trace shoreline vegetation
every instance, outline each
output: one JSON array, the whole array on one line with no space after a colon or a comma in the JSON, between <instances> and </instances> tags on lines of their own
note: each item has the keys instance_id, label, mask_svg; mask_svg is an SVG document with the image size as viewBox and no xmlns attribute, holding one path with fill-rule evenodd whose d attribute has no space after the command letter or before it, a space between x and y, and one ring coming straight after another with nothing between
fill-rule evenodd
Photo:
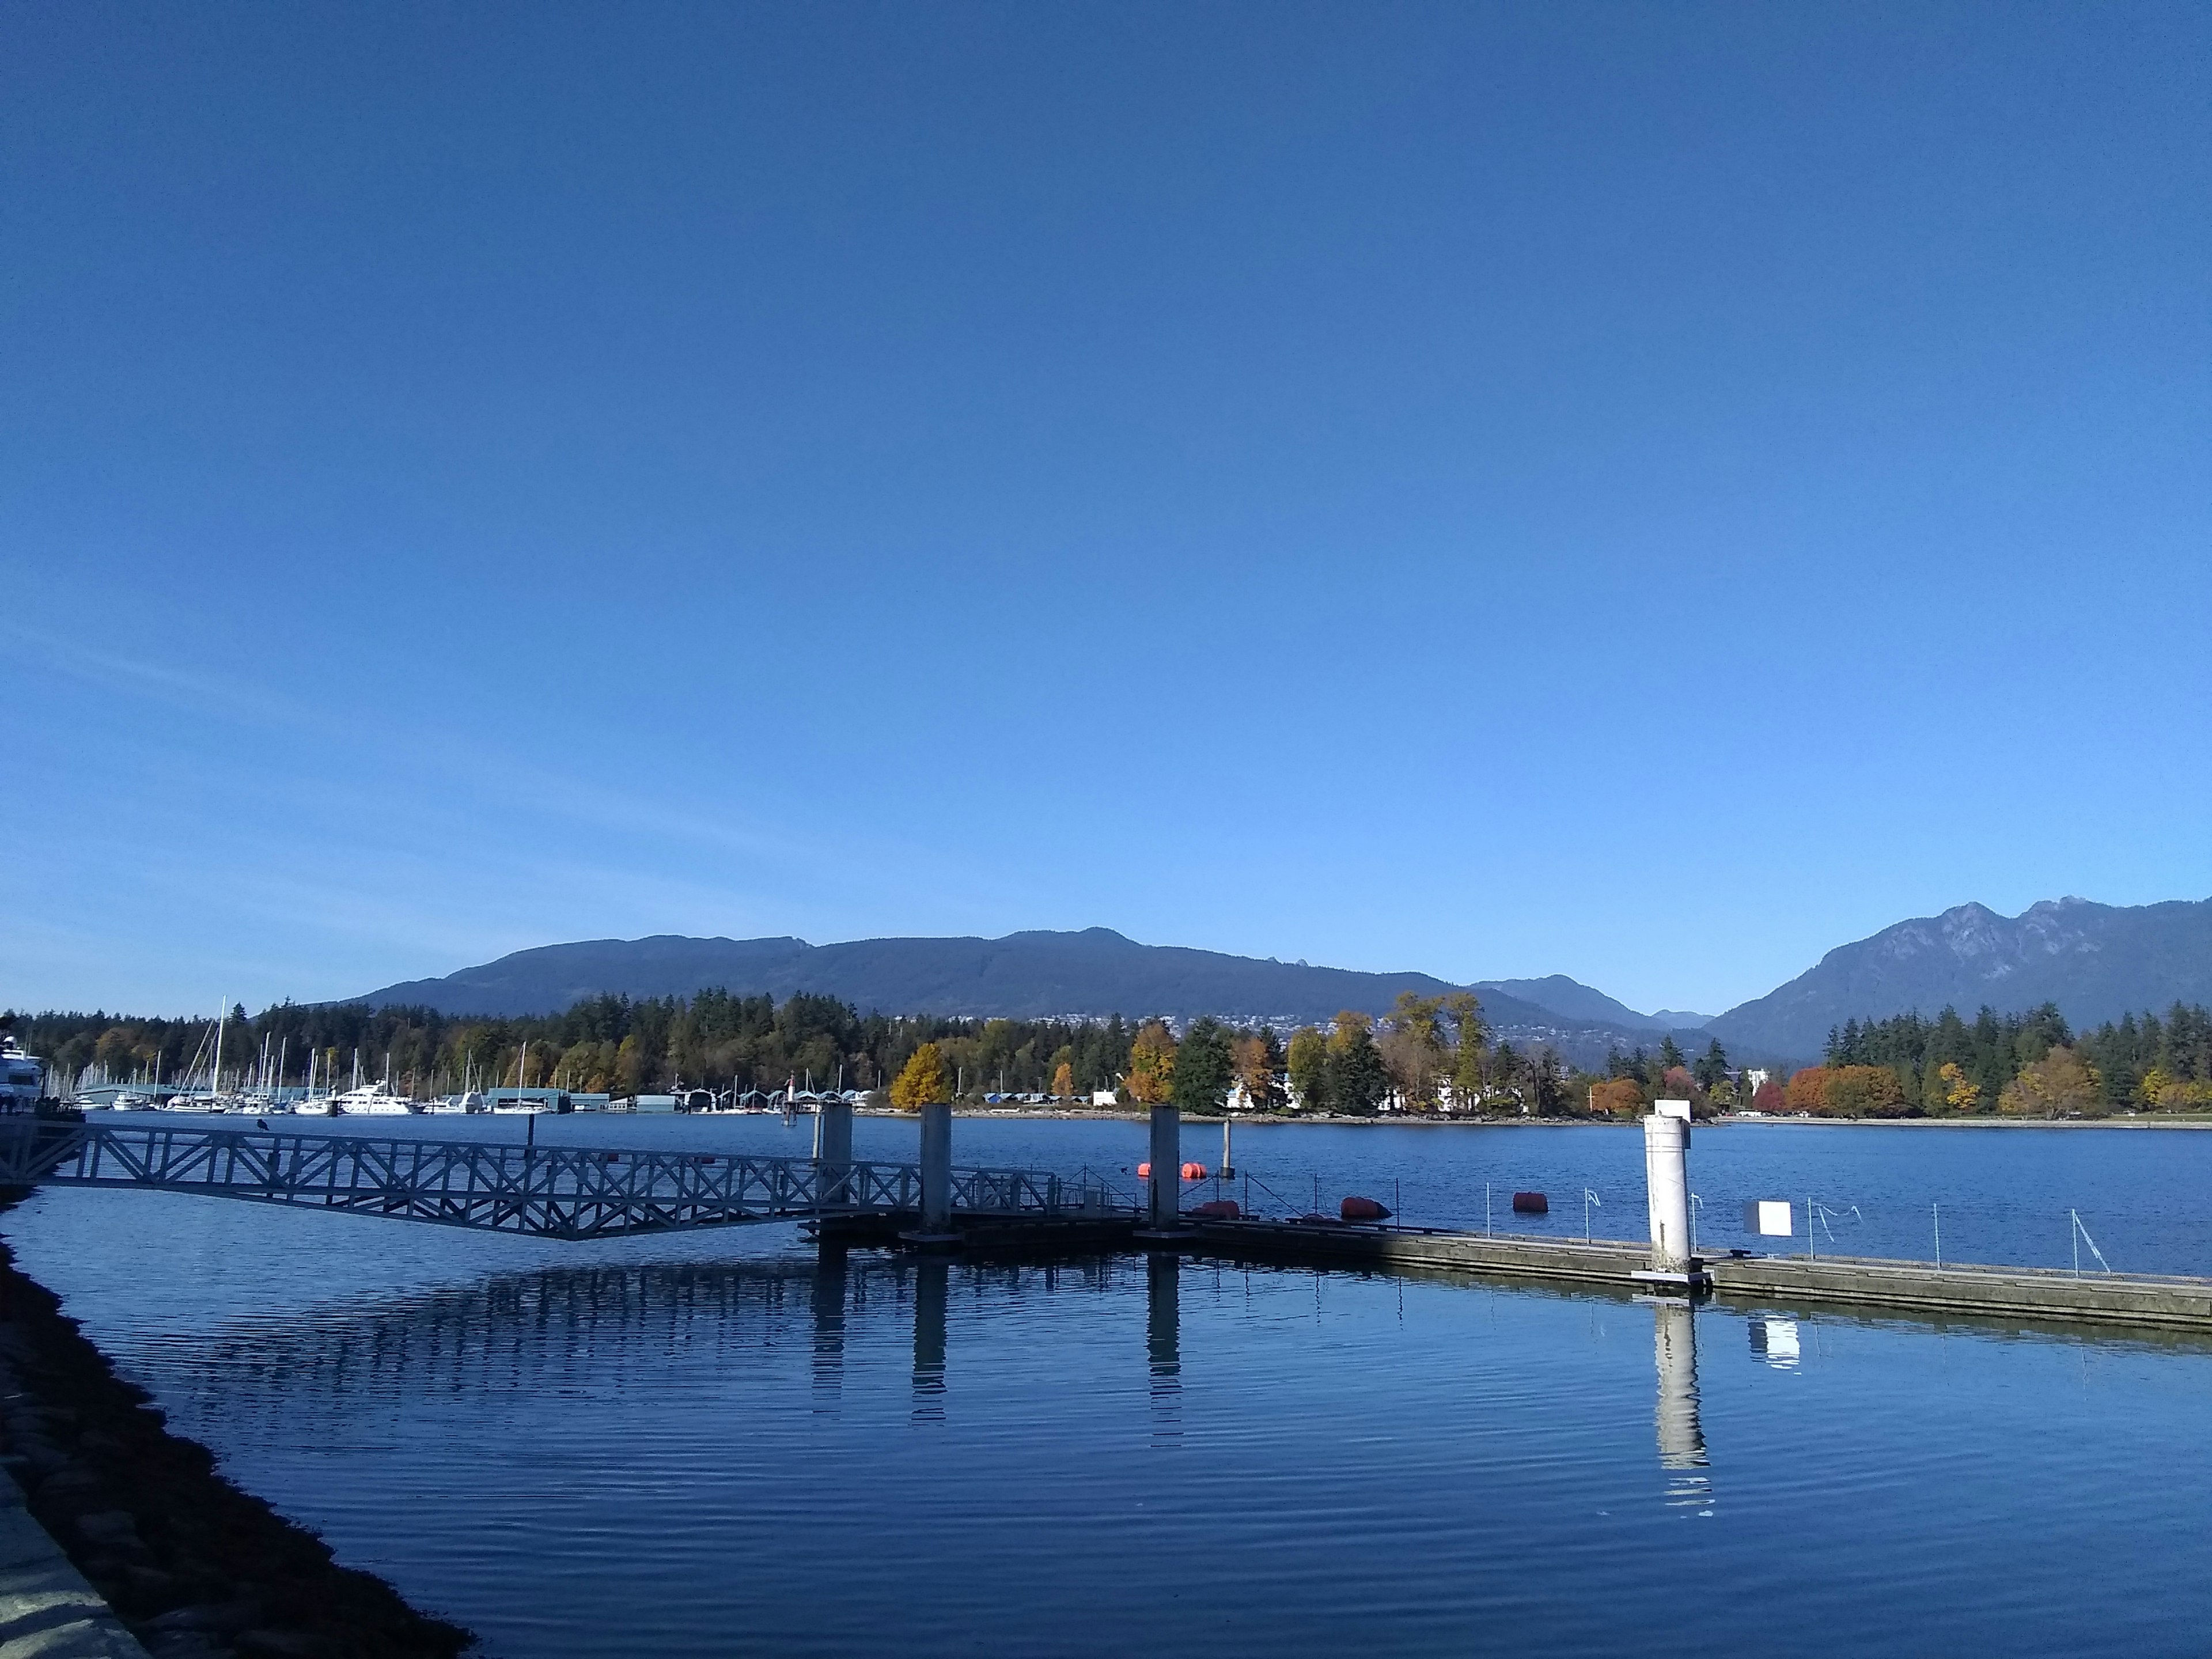
<instances>
[{"instance_id":1,"label":"shoreline vegetation","mask_svg":"<svg viewBox=\"0 0 2212 1659\"><path fill-rule=\"evenodd\" d=\"M424 1008L287 1005L193 1022L76 1013L0 1014L0 1024L47 1061L50 1094L101 1082L294 1085L307 1077L386 1076L411 1099L474 1087L545 1086L620 1097L703 1089L724 1101L749 1091L850 1090L903 1109L939 1101L1106 1112L1170 1101L1199 1117L1230 1109L1262 1115L1352 1121L1632 1119L1660 1098L1686 1099L1704 1121L1749 1110L1763 1116L1898 1121L2072 1121L2148 1112L2174 1121L2212 1112L2212 1013L2194 1006L2130 1016L2077 1036L2053 1005L2023 1012L1852 1020L1831 1033L1820 1063L1789 1072L1735 1066L1717 1038L1693 1057L1664 1035L1655 1050L1611 1051L1596 1068L1571 1067L1553 1048L1493 1040L1475 994L1402 995L1382 1018L1347 1009L1324 1027L1111 1017L1030 1020L866 1014L830 996L749 997L709 989L688 999L587 998L560 1015L499 1019L448 1017Z\"/></svg>"},{"instance_id":2,"label":"shoreline vegetation","mask_svg":"<svg viewBox=\"0 0 2212 1659\"><path fill-rule=\"evenodd\" d=\"M274 1659L454 1659L475 1643L470 1632L411 1608L384 1579L337 1565L325 1543L223 1477L206 1447L169 1432L150 1395L122 1378L48 1290L16 1268L11 1249L0 1242L0 1457L25 1492L30 1511L155 1659L188 1659L234 1655ZM0 1194L0 1213L20 1200L21 1191Z\"/></svg>"}]
</instances>

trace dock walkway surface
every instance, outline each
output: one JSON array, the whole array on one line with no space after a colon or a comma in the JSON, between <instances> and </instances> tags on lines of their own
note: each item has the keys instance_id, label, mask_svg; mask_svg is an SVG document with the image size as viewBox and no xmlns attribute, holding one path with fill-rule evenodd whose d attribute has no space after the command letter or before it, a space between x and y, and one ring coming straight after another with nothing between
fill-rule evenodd
<instances>
[{"instance_id":1,"label":"dock walkway surface","mask_svg":"<svg viewBox=\"0 0 2212 1659\"><path fill-rule=\"evenodd\" d=\"M1962 1315L2212 1332L2212 1278L2098 1273L1970 1264L1935 1264L1875 1258L1722 1255L1701 1261L1715 1297L1735 1304L1773 1301L1831 1303L1923 1314ZM1234 1257L1332 1265L1439 1268L1522 1279L1551 1279L1646 1289L1633 1277L1649 1261L1647 1246L1620 1241L1578 1242L1528 1236L1239 1219L1199 1222L1190 1228L1192 1247L1201 1252Z\"/></svg>"},{"instance_id":2,"label":"dock walkway surface","mask_svg":"<svg viewBox=\"0 0 2212 1659\"><path fill-rule=\"evenodd\" d=\"M146 1651L103 1599L70 1561L58 1544L27 1509L23 1494L14 1480L0 1475L0 1659L147 1659Z\"/></svg>"}]
</instances>

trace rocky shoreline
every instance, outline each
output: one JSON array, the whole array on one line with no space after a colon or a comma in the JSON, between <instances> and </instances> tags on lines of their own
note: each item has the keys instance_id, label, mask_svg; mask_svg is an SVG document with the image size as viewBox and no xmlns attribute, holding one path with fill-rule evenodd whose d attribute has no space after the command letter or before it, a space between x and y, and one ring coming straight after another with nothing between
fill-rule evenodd
<instances>
[{"instance_id":1,"label":"rocky shoreline","mask_svg":"<svg viewBox=\"0 0 2212 1659\"><path fill-rule=\"evenodd\" d=\"M169 1433L148 1394L121 1378L46 1289L15 1270L11 1251L0 1243L0 1460L26 1493L28 1509L156 1659L452 1659L474 1643L468 1631L412 1610L383 1579L337 1565L327 1545L221 1476L207 1449Z\"/></svg>"}]
</instances>

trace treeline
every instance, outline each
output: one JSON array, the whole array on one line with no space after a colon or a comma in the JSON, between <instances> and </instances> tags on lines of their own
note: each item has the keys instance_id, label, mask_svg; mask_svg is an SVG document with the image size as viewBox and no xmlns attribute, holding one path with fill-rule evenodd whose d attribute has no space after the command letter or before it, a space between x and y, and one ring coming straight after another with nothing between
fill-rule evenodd
<instances>
[{"instance_id":1,"label":"treeline","mask_svg":"<svg viewBox=\"0 0 2212 1659\"><path fill-rule=\"evenodd\" d=\"M882 1088L924 1042L937 1042L963 1094L1043 1091L1064 1065L1070 1092L1113 1088L1126 1065L1136 1028L1128 1021L1021 1021L863 1015L836 998L800 994L783 1001L708 990L689 999L591 998L557 1015L496 1019L449 1016L428 1008L281 1005L253 1016L237 1007L223 1030L223 1088L255 1077L266 1052L282 1085L304 1083L312 1054L317 1078L349 1081L356 1055L364 1078L392 1077L395 1086L416 1096L451 1092L464 1085L549 1086L616 1094L665 1091L678 1085L773 1090L793 1079L817 1087ZM99 1012L0 1015L55 1078L179 1085L211 1064L215 1020L139 1018Z\"/></svg>"},{"instance_id":2,"label":"treeline","mask_svg":"<svg viewBox=\"0 0 2212 1659\"><path fill-rule=\"evenodd\" d=\"M2025 1116L2103 1115L2115 1110L2195 1111L2212 1109L2212 1018L2203 1007L2176 1004L2166 1016L2131 1015L2076 1036L2051 1003L2025 1013L2002 1015L1985 1006L1970 1024L1949 1007L1931 1020L1913 1013L1879 1021L1851 1021L1830 1033L1823 1065L1798 1072L1790 1079L1781 1109L1832 1116L2004 1115Z\"/></svg>"},{"instance_id":3,"label":"treeline","mask_svg":"<svg viewBox=\"0 0 2212 1659\"><path fill-rule=\"evenodd\" d=\"M553 1086L619 1095L692 1087L774 1090L791 1080L817 1088L888 1089L927 1048L931 1053L911 1087L948 1100L1002 1093L1084 1098L1110 1091L1126 1103L1173 1099L1191 1111L1219 1111L1235 1091L1249 1109L1370 1115L1387 1109L1564 1112L1584 1110L1594 1079L1568 1073L1548 1048L1525 1054L1488 1038L1477 998L1403 996L1383 1020L1352 1011L1282 1039L1273 1030L1195 1020L1179 1039L1164 1019L1016 1020L864 1015L835 998L800 994L781 1002L711 990L689 999L590 998L555 1016L494 1019L445 1015L427 1008L281 1005L253 1016L237 1007L223 1029L223 1089L264 1076L283 1085L305 1082L312 1056L317 1079L380 1078L418 1097L474 1086ZM180 1086L207 1080L215 1021L137 1018L100 1012L0 1016L58 1080ZM1641 1054L1615 1067L1618 1077L1644 1075ZM1662 1085L1662 1067L1637 1086L1641 1099Z\"/></svg>"}]
</instances>

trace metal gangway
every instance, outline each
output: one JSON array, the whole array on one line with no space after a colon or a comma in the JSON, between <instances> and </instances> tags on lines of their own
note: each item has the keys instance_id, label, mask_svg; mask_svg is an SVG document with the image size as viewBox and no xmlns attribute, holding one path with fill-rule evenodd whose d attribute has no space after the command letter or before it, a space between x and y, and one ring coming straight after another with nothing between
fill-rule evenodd
<instances>
[{"instance_id":1,"label":"metal gangway","mask_svg":"<svg viewBox=\"0 0 2212 1659\"><path fill-rule=\"evenodd\" d=\"M486 1144L479 1141L175 1126L114 1126L20 1118L0 1125L0 1187L73 1186L182 1192L570 1240L715 1226L921 1212L924 1200L920 1164L763 1157L721 1152ZM957 1169L950 1172L952 1212L975 1219L1092 1219L1133 1211L1134 1202L1097 1177L1013 1170Z\"/></svg>"}]
</instances>

